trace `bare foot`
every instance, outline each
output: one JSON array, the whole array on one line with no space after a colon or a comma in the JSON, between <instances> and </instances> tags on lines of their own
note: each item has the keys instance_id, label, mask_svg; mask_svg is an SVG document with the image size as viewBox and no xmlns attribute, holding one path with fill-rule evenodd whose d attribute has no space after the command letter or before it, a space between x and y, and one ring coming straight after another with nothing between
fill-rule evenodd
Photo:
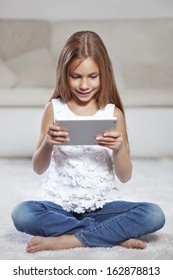
<instances>
[{"instance_id":1,"label":"bare foot","mask_svg":"<svg viewBox=\"0 0 173 280\"><path fill-rule=\"evenodd\" d=\"M73 235L61 235L63 236L53 237L45 237L37 236L30 239L27 243L27 247L26 249L28 253L33 253L44 250L57 250L73 248L80 247L84 247L84 245Z\"/></svg>"},{"instance_id":2,"label":"bare foot","mask_svg":"<svg viewBox=\"0 0 173 280\"><path fill-rule=\"evenodd\" d=\"M125 241L121 243L120 242L120 246L130 249L144 249L146 248L146 244L141 240L137 239L129 239Z\"/></svg>"}]
</instances>

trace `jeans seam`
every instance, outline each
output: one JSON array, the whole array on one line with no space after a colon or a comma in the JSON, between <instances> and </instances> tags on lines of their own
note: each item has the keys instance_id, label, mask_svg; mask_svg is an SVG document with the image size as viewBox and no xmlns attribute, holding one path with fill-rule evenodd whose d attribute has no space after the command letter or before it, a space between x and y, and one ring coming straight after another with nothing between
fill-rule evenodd
<instances>
[{"instance_id":1,"label":"jeans seam","mask_svg":"<svg viewBox=\"0 0 173 280\"><path fill-rule=\"evenodd\" d=\"M89 216L93 216L94 218L95 215L99 215L114 214L121 213L122 211L110 210L103 210L102 208L98 214L96 213L92 213L92 212L85 216L91 217ZM124 213L124 211L128 211L125 213L127 213L137 207L141 205L139 203L135 203L135 205L133 206L134 207L126 210L124 210L122 214Z\"/></svg>"},{"instance_id":2,"label":"jeans seam","mask_svg":"<svg viewBox=\"0 0 173 280\"><path fill-rule=\"evenodd\" d=\"M76 233L79 237L80 234L83 238L83 233L92 233L98 231L106 226L107 226L112 223L116 221L115 220L119 219L120 217L125 216L131 212L136 208L139 207L139 204L136 204L133 208L129 209L129 211L125 213L122 213L121 216L116 217L112 218L107 221L104 221L102 225L96 226L94 229L82 230Z\"/></svg>"}]
</instances>

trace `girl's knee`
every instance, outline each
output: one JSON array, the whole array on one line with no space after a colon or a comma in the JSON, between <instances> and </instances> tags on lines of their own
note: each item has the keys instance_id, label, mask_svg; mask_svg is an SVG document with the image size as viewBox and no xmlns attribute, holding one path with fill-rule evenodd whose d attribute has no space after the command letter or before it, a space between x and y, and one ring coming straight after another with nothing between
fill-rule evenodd
<instances>
[{"instance_id":1,"label":"girl's knee","mask_svg":"<svg viewBox=\"0 0 173 280\"><path fill-rule=\"evenodd\" d=\"M163 211L159 205L152 203L148 203L147 206L148 207L149 221L151 225L155 231L160 229L164 226L165 222L165 216Z\"/></svg>"},{"instance_id":2,"label":"girl's knee","mask_svg":"<svg viewBox=\"0 0 173 280\"><path fill-rule=\"evenodd\" d=\"M29 225L29 221L31 221L32 220L31 215L32 215L30 210L30 202L28 201L24 202L21 202L16 205L13 210L11 214L11 217L16 228L17 229L20 231L24 231L23 229L24 227Z\"/></svg>"}]
</instances>

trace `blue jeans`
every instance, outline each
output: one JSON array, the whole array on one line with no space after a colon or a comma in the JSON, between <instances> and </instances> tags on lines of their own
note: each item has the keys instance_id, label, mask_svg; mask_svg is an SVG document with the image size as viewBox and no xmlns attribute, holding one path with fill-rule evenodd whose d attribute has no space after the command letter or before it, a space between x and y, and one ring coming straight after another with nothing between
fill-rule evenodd
<instances>
[{"instance_id":1,"label":"blue jeans","mask_svg":"<svg viewBox=\"0 0 173 280\"><path fill-rule=\"evenodd\" d=\"M51 236L56 236L74 234L79 241L86 246L91 247L111 247L131 238L138 238L146 234L154 232L162 228L165 222L165 217L160 207L156 204L139 202L117 201L105 204L104 207L92 212L79 214L65 211L62 207L49 201L25 201L19 203L14 209L12 213L12 219L17 230L33 235L44 236L46 237Z\"/></svg>"}]
</instances>

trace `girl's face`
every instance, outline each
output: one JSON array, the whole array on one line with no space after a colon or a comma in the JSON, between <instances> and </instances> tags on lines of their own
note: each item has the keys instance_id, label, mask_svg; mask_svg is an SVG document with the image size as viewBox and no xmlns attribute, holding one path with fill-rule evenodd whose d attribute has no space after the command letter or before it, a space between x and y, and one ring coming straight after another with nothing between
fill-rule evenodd
<instances>
[{"instance_id":1,"label":"girl's face","mask_svg":"<svg viewBox=\"0 0 173 280\"><path fill-rule=\"evenodd\" d=\"M81 62L78 60L72 63L70 67L69 66L68 85L71 93L73 97L76 97L79 101L86 102L90 101L98 92L100 89L100 76L98 65L89 57Z\"/></svg>"}]
</instances>

